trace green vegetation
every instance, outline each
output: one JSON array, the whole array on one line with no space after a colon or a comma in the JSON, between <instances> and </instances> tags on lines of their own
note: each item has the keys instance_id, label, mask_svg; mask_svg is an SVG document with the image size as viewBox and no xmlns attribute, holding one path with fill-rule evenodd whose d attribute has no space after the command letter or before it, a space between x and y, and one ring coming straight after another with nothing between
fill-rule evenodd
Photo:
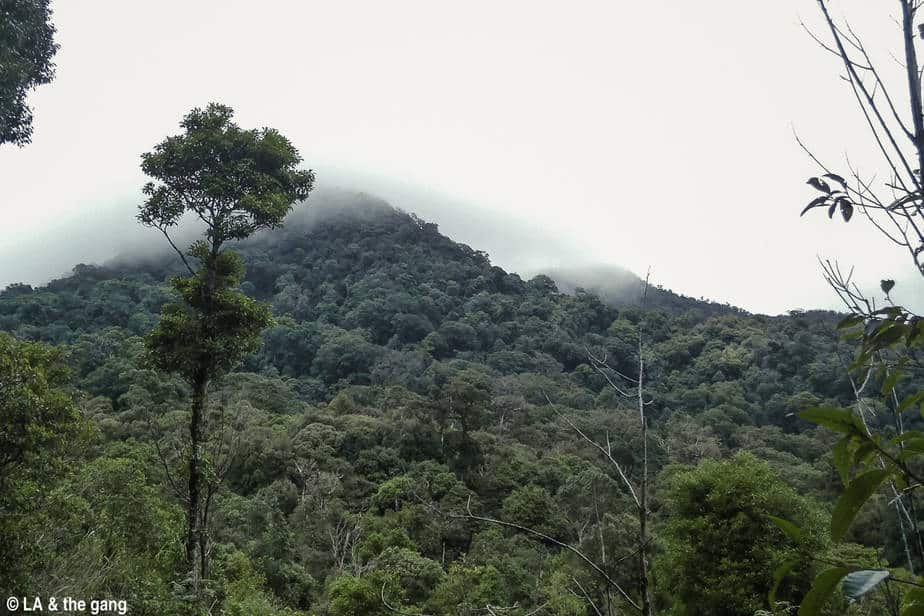
<instances>
[{"instance_id":1,"label":"green vegetation","mask_svg":"<svg viewBox=\"0 0 924 616\"><path fill-rule=\"evenodd\" d=\"M805 407L847 405L854 395L844 369L855 349L835 335L838 315L816 311L768 318L653 294L647 308L614 307L581 290L562 295L545 275L526 281L491 265L486 255L441 236L436 226L362 195L331 195L289 215L283 228L229 243L244 265L228 268L227 287L239 303L268 303L274 318L241 366L212 377L203 414L204 485L212 486L208 530L211 559L205 589L215 613L414 614L538 613L576 615L632 610L575 552L513 528L474 520L468 513L532 528L586 553L637 602L637 514L615 470L570 425L611 446L611 456L627 469L638 469L641 454L638 410L616 394L588 357L588 349L627 375L637 368L637 327L645 332L651 478L651 557L654 562L653 595L660 612L741 614L767 605L775 569L803 549L832 549L814 529L803 543L790 539L765 518L800 512L793 522L823 529L840 484L829 452L836 439L794 416ZM99 596L128 597L134 613L179 613L189 606L183 534L192 385L184 372L184 345L161 349L172 324L194 321L197 282L174 254L143 261L75 268L73 274L38 289L16 284L0 293L0 328L11 334L3 356L20 357L20 346L66 357L73 377L48 383L50 393L82 410L55 430L87 439L79 448L32 447L17 473L42 473L42 499L56 499L54 506L5 499L3 517L18 545L55 546L57 558L18 555L5 566L4 583L12 592L27 573L36 592L58 580ZM863 510L868 522L847 539L902 554L885 500ZM776 591L780 599L798 603L817 567L810 563L793 570ZM726 613L699 606L725 604ZM21 491L30 484L10 475ZM67 463L47 466L55 455Z\"/></svg>"},{"instance_id":2,"label":"green vegetation","mask_svg":"<svg viewBox=\"0 0 924 616\"><path fill-rule=\"evenodd\" d=\"M924 394L919 383L924 318L891 301L894 280L882 280L883 308L863 294L835 263L822 268L850 315L818 311L768 317L672 293L618 269L562 269L526 281L491 264L486 254L443 237L435 225L366 196L336 194L297 211L315 183L294 146L275 129L242 130L228 107L213 104L185 115L182 134L167 138L141 159L148 182L138 222L161 232L174 253L99 266L77 265L72 274L39 288L17 283L0 292L0 597L71 597L124 600L132 614L257 616L492 615L523 616L710 615L924 614L924 547L918 501L924 477ZM802 212L824 208L848 222L860 211L924 271L924 105L915 42L919 2L899 0L911 123L906 125L860 39L818 2L837 55L889 168L891 199L879 199L855 169L850 180L828 170L807 182L820 193ZM33 131L27 93L53 78L56 46L48 1L0 0L0 143L27 144ZM185 250L176 244L180 223L198 225L203 235Z\"/></svg>"},{"instance_id":3,"label":"green vegetation","mask_svg":"<svg viewBox=\"0 0 924 616\"><path fill-rule=\"evenodd\" d=\"M876 591L877 611L895 616L924 615L924 579L920 574L924 559L924 549L918 505L924 458L924 433L919 429L924 411L924 395L920 383L922 365L920 349L924 343L924 318L892 300L893 279L881 280L879 298L865 292L853 281L853 269L847 270L836 262L822 262L824 277L850 314L837 325L844 337L857 345L854 359L846 369L855 396L849 405L812 405L798 414L801 418L838 434L840 439L831 447L831 457L843 487L830 516L829 537L834 542L860 538L877 549L876 558L846 550L831 557L807 551L778 570L778 578L802 562L819 566L819 572L799 608L799 616L815 616L834 600L858 601ZM890 242L906 250L918 274L924 275L924 197L924 105L916 39L924 30L918 18L921 2L898 0L897 39L901 41L903 78L896 83L886 78L861 38L842 17L834 17L826 0L817 0L830 43L814 39L840 60L849 84L890 177L889 181L863 180L859 171L848 162L846 177L833 172L801 144L824 173L806 182L818 193L802 210L802 215L824 207L832 220L837 213L848 224L857 212ZM880 503L888 502L889 535L872 538L863 532L876 525L866 517ZM792 520L773 519L789 537L799 540L805 530Z\"/></svg>"},{"instance_id":4,"label":"green vegetation","mask_svg":"<svg viewBox=\"0 0 924 616\"><path fill-rule=\"evenodd\" d=\"M186 133L169 138L142 157L142 169L157 181L144 185L146 199L137 217L142 224L161 231L190 274L172 278L171 285L182 301L165 304L158 322L145 340L151 366L180 376L191 389L187 491L183 495L187 510L186 554L193 594L200 595L200 580L209 578L209 515L213 498L223 478L214 468L215 460L203 451L210 383L236 366L259 346L261 333L271 322L269 307L244 295L238 288L243 278L243 266L235 253L225 250L226 242L245 239L259 230L277 228L296 202L305 199L313 186L313 173L296 169L301 160L297 150L274 129L242 130L231 121L234 112L228 107L212 103L204 110L195 108L181 121ZM205 226L205 238L192 244L186 255L178 249L168 233L188 213L195 214ZM187 255L199 264L195 271L189 263Z\"/></svg>"},{"instance_id":5,"label":"green vegetation","mask_svg":"<svg viewBox=\"0 0 924 616\"><path fill-rule=\"evenodd\" d=\"M751 614L765 606L767 590L772 584L774 568L806 551L817 554L826 552L823 537L824 513L817 503L799 495L773 472L768 464L746 451L722 461L706 459L693 469L679 469L666 480L667 486L662 497L666 511L663 533L663 550L660 556L661 578L674 593L672 614ZM798 600L807 590L808 583L805 577L790 576L774 590L777 598ZM805 534L798 542L793 542L775 527L771 517L786 517L799 524Z\"/></svg>"},{"instance_id":6,"label":"green vegetation","mask_svg":"<svg viewBox=\"0 0 924 616\"><path fill-rule=\"evenodd\" d=\"M49 83L54 76L54 66L52 59L59 46L54 42L55 26L50 22L51 13L49 0L0 0L0 144L11 143L21 146L31 142L33 114L26 101L27 94L37 86Z\"/></svg>"}]
</instances>

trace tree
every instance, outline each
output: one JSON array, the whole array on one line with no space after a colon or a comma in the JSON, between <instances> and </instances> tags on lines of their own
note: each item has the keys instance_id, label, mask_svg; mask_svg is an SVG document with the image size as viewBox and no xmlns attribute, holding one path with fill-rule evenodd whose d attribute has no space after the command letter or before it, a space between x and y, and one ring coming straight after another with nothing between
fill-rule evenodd
<instances>
[{"instance_id":1,"label":"tree","mask_svg":"<svg viewBox=\"0 0 924 616\"><path fill-rule=\"evenodd\" d=\"M659 581L670 589L675 602L671 614L700 614L723 615L752 614L764 605L764 600L774 583L773 571L788 559L797 555L798 550L817 550L824 545L820 537L823 517L817 507L785 485L766 463L747 453L740 453L730 459L722 461L704 460L695 469L668 467L665 491L662 498L668 516L662 537L665 548L658 558ZM773 526L770 515L789 517L807 531L800 547ZM775 593L781 598L799 599L806 589L804 579L791 574Z\"/></svg>"},{"instance_id":2,"label":"tree","mask_svg":"<svg viewBox=\"0 0 924 616\"><path fill-rule=\"evenodd\" d=\"M51 13L48 0L0 0L0 145L10 142L21 147L31 141L33 115L26 101L26 94L36 87L50 82L54 76L54 66L52 59L59 47L54 41L55 27L50 21Z\"/></svg>"},{"instance_id":3,"label":"tree","mask_svg":"<svg viewBox=\"0 0 924 616\"><path fill-rule=\"evenodd\" d=\"M68 441L78 434L81 417L72 396L67 390L69 373L60 350L40 343L22 342L0 331L0 415L4 420L0 433L0 482L24 469L35 470L44 465L67 445Z\"/></svg>"},{"instance_id":4,"label":"tree","mask_svg":"<svg viewBox=\"0 0 924 616\"><path fill-rule=\"evenodd\" d=\"M596 614L616 614L626 605L643 616L652 616L656 613L653 595L650 555L651 551L650 516L650 492L647 406L653 402L648 396L647 367L648 351L643 330L645 323L640 319L634 329L634 376L627 375L608 364L606 355L598 356L587 350L587 359L594 371L600 375L607 386L619 397L630 401L638 414L640 446L636 453L640 468L637 478L631 477L629 467L615 455L609 433L603 442L594 439L569 416L559 411L548 395L544 396L549 405L569 428L581 439L602 455L605 464L613 469L630 500L637 524L632 551L621 556L607 555L605 533L607 528L600 518L596 494L593 494L596 522L600 535L601 553L599 559L583 546L557 538L554 529L543 530L541 526L511 520L515 511L525 509L515 505L532 491L519 492L509 508L505 502L504 520L473 514L470 500L464 514L455 514L456 517L489 523L513 529L569 552L583 563L604 588L604 605L598 606L588 592L576 581L577 590L571 590L575 595L583 597ZM630 558L635 564L634 580L636 596L622 584L615 571L615 565ZM646 275L639 308L644 308L649 288L649 279ZM540 280L541 288L548 290L544 281ZM539 499L533 498L534 506Z\"/></svg>"},{"instance_id":5,"label":"tree","mask_svg":"<svg viewBox=\"0 0 924 616\"><path fill-rule=\"evenodd\" d=\"M276 129L244 130L232 122L232 108L212 103L205 109L194 108L180 123L185 133L168 138L142 157L142 170L156 181L144 185L145 200L137 217L142 224L159 230L180 257L190 275L170 281L181 301L166 305L155 328L147 335L146 342L152 364L163 370L179 374L192 388L189 442L186 555L195 589L208 573L208 520L211 491L202 492L207 467L203 459L204 425L210 384L259 347L261 333L271 322L269 308L244 295L238 288L244 274L241 260L225 247L228 242L245 239L260 230L278 228L295 203L307 197L314 183L314 173L296 169L301 161L298 151ZM205 227L204 238L195 242L184 255L168 234L187 213L195 215ZM195 269L186 256L196 260Z\"/></svg>"},{"instance_id":6,"label":"tree","mask_svg":"<svg viewBox=\"0 0 924 616\"><path fill-rule=\"evenodd\" d=\"M914 563L924 557L924 545L919 528L915 489L922 483L918 469L924 449L924 433L905 429L909 411L918 411L924 392L902 384L902 379L924 368L916 351L924 342L924 318L895 303L890 294L895 284L892 279L882 280L883 307L865 294L853 280L853 269L845 273L837 263L822 262L824 276L851 314L838 325L849 338L860 342L857 357L849 369L856 402L852 408L812 408L799 413L802 418L844 435L833 450L833 458L845 487L832 514L831 533L835 540L842 539L861 508L883 487L888 485L896 511L909 570L914 572ZM837 212L848 223L857 211L887 239L907 252L919 273L924 277L924 104L922 100L921 71L916 40L919 33L924 37L924 24L919 22L920 0L897 0L899 37L901 48L899 89L875 61L871 52L849 23L833 18L827 0L817 0L830 41L808 32L827 51L837 57L844 70L846 80L886 167L878 182L875 174L865 174L847 161L848 173L835 173L799 142L825 173L807 181L819 194L802 210L802 214L823 206L832 219ZM888 593L890 581L920 584L885 571L866 571L854 563L841 562L820 573L799 614L817 614L842 578L853 576L876 581L865 586L864 593L882 584ZM890 412L886 425L879 433L870 428L870 407L866 390L877 386ZM924 596L916 590L907 594L900 613L920 613ZM899 614L898 601L888 601L892 614Z\"/></svg>"},{"instance_id":7,"label":"tree","mask_svg":"<svg viewBox=\"0 0 924 616\"><path fill-rule=\"evenodd\" d=\"M35 522L39 519L46 496L39 488L61 474L62 459L65 453L78 442L86 427L69 387L69 375L60 350L40 343L22 342L0 331L0 535L8 565L0 568L0 589L12 592L18 588L24 589L34 566L39 561L37 539L41 533Z\"/></svg>"}]
</instances>

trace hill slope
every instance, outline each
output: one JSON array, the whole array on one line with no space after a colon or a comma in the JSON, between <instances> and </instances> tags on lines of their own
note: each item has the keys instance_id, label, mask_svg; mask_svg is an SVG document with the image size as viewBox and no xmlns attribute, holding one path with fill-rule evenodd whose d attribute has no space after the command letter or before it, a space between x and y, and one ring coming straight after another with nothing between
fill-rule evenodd
<instances>
[{"instance_id":1,"label":"hill slope","mask_svg":"<svg viewBox=\"0 0 924 616\"><path fill-rule=\"evenodd\" d=\"M264 333L264 345L239 371L216 385L212 447L230 427L232 443L212 454L226 473L216 498L213 534L221 601L260 601L318 614L379 613L382 584L395 589L394 603L436 614L457 614L463 600L529 608L572 596L558 581L582 574L580 566L558 550L509 533L435 515L431 507L458 511L468 499L487 516L514 516L594 550L596 498L609 510L610 554L632 551L631 537L622 532L626 494L561 417L569 416L596 438L612 439L612 455L631 471L639 464L638 415L588 363L588 351L607 357L611 367L630 375L637 369L637 328L646 341L653 451L652 470L728 456L742 448L757 453L801 492L829 499L833 477L821 457L827 444L800 426L792 413L813 404L850 402L852 393L840 360L851 352L835 339L832 313L814 313L774 318L714 310L693 300L675 301L666 293L652 310L607 304L589 292L560 293L548 275L526 280L492 265L485 254L441 235L435 226L367 196L343 195L292 215L286 227L236 246L248 267L244 291L271 304L277 322ZM76 267L73 274L41 288L13 286L0 293L0 328L20 338L59 344L67 350L82 408L96 432L90 443L74 454L46 498L104 493L62 518L50 501L23 517L39 538L44 525L82 536L92 527L121 565L103 571L86 594L136 588L130 602L138 612L170 613L173 555L133 537L172 537L177 509L167 472L182 473L186 386L145 366L142 339L170 296L164 280L180 272L176 257ZM46 579L76 579L66 563L93 563L95 544L41 545L15 565ZM111 524L94 526L133 494L149 499L142 511L160 512L131 529ZM363 598L369 604L346 613L336 606ZM613 574L632 584L633 570L616 567ZM22 546L35 539L22 529Z\"/></svg>"}]
</instances>

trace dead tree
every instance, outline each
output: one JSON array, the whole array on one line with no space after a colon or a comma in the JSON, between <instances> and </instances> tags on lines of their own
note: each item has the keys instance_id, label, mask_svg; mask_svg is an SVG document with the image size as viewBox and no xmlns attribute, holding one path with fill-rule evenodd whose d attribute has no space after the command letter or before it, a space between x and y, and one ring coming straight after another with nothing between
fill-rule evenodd
<instances>
[{"instance_id":1,"label":"dead tree","mask_svg":"<svg viewBox=\"0 0 924 616\"><path fill-rule=\"evenodd\" d=\"M642 323L638 322L637 337L638 369L636 377L626 375L608 366L606 356L596 357L588 350L588 356L594 369L604 377L609 386L624 398L634 400L638 410L641 433L641 454L642 470L635 486L625 470L613 456L610 441L607 435L605 450L601 445L584 434L570 419L566 419L570 426L585 440L599 449L616 469L620 478L633 498L639 523L638 546L638 567L639 593L641 597L641 611L644 616L654 615L654 609L651 597L649 508L648 510L649 486L648 426L646 407L653 401L645 399L645 386L646 382L644 341ZM641 304L643 308L647 297L650 274L646 275Z\"/></svg>"},{"instance_id":2,"label":"dead tree","mask_svg":"<svg viewBox=\"0 0 924 616\"><path fill-rule=\"evenodd\" d=\"M615 457L609 433L601 443L589 435L568 415L560 411L547 395L545 400L566 425L581 439L600 452L605 463L614 470L630 499L636 514L639 528L635 548L628 553L611 560L607 557L601 525L601 553L599 561L580 546L520 524L476 514L471 509L470 499L465 512L445 513L450 517L492 524L512 529L559 548L570 552L580 560L601 583L606 590L606 605L597 605L586 588L575 578L573 594L584 599L598 616L609 616L622 612L617 603L645 616L653 616L655 612L652 591L650 558L651 548L649 497L650 490L648 444L648 422L645 409L653 402L646 395L645 340L641 321L637 327L637 373L633 376L627 375L608 365L606 355L597 355L587 348L587 358L594 370L603 377L607 385L625 400L630 400L637 410L641 434L641 469L637 478L630 477L630 470ZM632 559L637 563L637 588L629 590L611 572L615 564ZM650 271L645 280L640 306L644 308L649 286ZM596 519L601 519L594 498Z\"/></svg>"}]
</instances>

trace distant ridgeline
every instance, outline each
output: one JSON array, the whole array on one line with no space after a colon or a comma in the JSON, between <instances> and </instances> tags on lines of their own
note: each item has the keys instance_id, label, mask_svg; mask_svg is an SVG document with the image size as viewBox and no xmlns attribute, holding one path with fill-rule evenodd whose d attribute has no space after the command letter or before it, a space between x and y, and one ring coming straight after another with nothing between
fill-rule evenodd
<instances>
[{"instance_id":1,"label":"distant ridgeline","mask_svg":"<svg viewBox=\"0 0 924 616\"><path fill-rule=\"evenodd\" d=\"M645 288L645 282L635 274L622 268L611 266L588 266L577 268L551 268L543 272L555 281L559 290L564 293L588 292L596 295L607 304L616 307L634 307L640 304ZM697 299L674 293L652 283L645 295L645 307L652 309L658 309L674 314L689 311L702 317L729 314L747 314L746 310L727 304L721 304L703 299Z\"/></svg>"},{"instance_id":2,"label":"distant ridgeline","mask_svg":"<svg viewBox=\"0 0 924 616\"><path fill-rule=\"evenodd\" d=\"M848 399L851 390L844 376L834 330L837 314L819 311L781 317L753 316L735 307L697 300L652 287L644 314L636 306L643 281L619 268L561 269L526 281L491 264L486 254L441 235L436 226L363 194L335 194L291 214L286 226L236 246L246 265L245 293L271 303L278 322L266 334L264 348L246 362L244 370L294 379L300 399L319 403L351 385L400 385L424 395L438 384L437 374L464 366L491 379L535 380L535 387L513 387L535 403L539 384L561 393L570 405L584 409L608 402L610 394L587 368L587 349L606 353L627 371L634 363L634 328L640 321L651 348L651 385L659 390L654 407L662 412L711 413L719 423L793 425L791 396ZM183 272L174 253L138 261L123 258L103 266L77 265L69 276L35 289L15 284L0 292L0 328L23 338L84 348L122 346L151 329L161 306L171 298L164 280ZM116 408L127 385L117 375L103 384L92 378L91 393L109 395ZM105 368L105 358L75 357L81 379Z\"/></svg>"}]
</instances>

